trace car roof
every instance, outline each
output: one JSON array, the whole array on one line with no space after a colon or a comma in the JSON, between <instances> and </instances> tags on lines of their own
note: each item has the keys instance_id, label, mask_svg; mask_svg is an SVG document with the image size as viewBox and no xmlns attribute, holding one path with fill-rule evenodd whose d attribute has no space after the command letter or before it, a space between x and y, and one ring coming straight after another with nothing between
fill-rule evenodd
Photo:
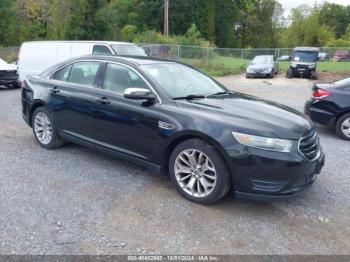
<instances>
[{"instance_id":1,"label":"car roof","mask_svg":"<svg viewBox=\"0 0 350 262\"><path fill-rule=\"evenodd\" d=\"M306 51L315 52L319 52L320 50L320 48L316 47L296 47L295 46L294 51Z\"/></svg>"},{"instance_id":2,"label":"car roof","mask_svg":"<svg viewBox=\"0 0 350 262\"><path fill-rule=\"evenodd\" d=\"M162 59L145 56L146 57L138 56L121 56L101 55L88 55L86 56L85 56L73 59L74 60L81 60L83 59L90 60L88 59L95 60L113 61L118 62L123 61L127 62L132 63L139 66L142 65L154 64L175 63L177 62L175 61L166 59Z\"/></svg>"},{"instance_id":3,"label":"car roof","mask_svg":"<svg viewBox=\"0 0 350 262\"><path fill-rule=\"evenodd\" d=\"M253 58L260 57L272 57L273 59L273 55L258 55Z\"/></svg>"},{"instance_id":4,"label":"car roof","mask_svg":"<svg viewBox=\"0 0 350 262\"><path fill-rule=\"evenodd\" d=\"M135 45L135 44L128 42L109 41L86 41L88 40L83 41L75 40L71 41L67 40L59 40L55 41L28 41L24 43L88 43L101 44L114 45L112 44L127 45Z\"/></svg>"},{"instance_id":5,"label":"car roof","mask_svg":"<svg viewBox=\"0 0 350 262\"><path fill-rule=\"evenodd\" d=\"M76 61L89 60L94 60L110 62L123 62L130 65L138 66L143 65L173 63L178 63L177 61L147 57L135 56L124 56L102 55L87 55L85 56L84 56L72 58L66 61L56 64L46 70L40 74L40 76L45 77L49 75L53 72L67 65Z\"/></svg>"}]
</instances>

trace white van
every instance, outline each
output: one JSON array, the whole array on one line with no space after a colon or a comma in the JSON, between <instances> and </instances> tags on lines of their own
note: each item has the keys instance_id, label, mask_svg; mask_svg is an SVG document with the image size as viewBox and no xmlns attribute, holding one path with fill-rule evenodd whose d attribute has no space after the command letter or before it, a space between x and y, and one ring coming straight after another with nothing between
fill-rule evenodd
<instances>
[{"instance_id":1,"label":"white van","mask_svg":"<svg viewBox=\"0 0 350 262\"><path fill-rule=\"evenodd\" d=\"M21 46L18 59L18 67L19 81L23 81L27 75L32 75L39 74L51 66L69 59L75 57L86 55L119 55L142 56L147 56L144 50L136 45L131 43L106 41L33 41L31 42L24 42Z\"/></svg>"}]
</instances>

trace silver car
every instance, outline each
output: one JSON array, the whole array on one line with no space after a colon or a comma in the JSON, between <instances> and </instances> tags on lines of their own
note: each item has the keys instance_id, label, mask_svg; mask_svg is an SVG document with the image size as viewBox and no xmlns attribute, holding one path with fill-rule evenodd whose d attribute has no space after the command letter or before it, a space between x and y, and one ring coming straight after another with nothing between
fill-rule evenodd
<instances>
[{"instance_id":1,"label":"silver car","mask_svg":"<svg viewBox=\"0 0 350 262\"><path fill-rule=\"evenodd\" d=\"M248 66L246 70L246 76L247 78L254 77L272 77L276 74L278 73L279 65L277 61L275 61L273 56L271 55L258 55L260 56L255 56L251 63Z\"/></svg>"}]
</instances>

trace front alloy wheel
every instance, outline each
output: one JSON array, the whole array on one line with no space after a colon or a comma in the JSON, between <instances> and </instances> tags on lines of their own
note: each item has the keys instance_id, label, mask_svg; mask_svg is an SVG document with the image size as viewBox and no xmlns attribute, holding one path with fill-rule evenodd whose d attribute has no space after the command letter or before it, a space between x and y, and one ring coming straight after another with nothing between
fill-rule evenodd
<instances>
[{"instance_id":1,"label":"front alloy wheel","mask_svg":"<svg viewBox=\"0 0 350 262\"><path fill-rule=\"evenodd\" d=\"M181 142L173 151L169 159L169 174L172 181L176 188L182 196L191 201L202 204L210 204L216 202L226 194L231 189L231 178L223 158L217 149L210 144L200 139L191 139Z\"/></svg>"},{"instance_id":2,"label":"front alloy wheel","mask_svg":"<svg viewBox=\"0 0 350 262\"><path fill-rule=\"evenodd\" d=\"M174 171L177 182L186 193L190 195L195 197L199 197L208 196L212 192L215 187L216 181L217 180L216 171L215 167L209 157L199 150L193 149L186 149L180 153L177 157L175 161Z\"/></svg>"}]
</instances>

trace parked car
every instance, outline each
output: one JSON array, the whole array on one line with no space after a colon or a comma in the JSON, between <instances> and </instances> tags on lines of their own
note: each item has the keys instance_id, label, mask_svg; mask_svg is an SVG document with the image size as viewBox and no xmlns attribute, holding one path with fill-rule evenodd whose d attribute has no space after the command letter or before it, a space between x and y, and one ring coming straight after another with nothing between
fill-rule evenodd
<instances>
[{"instance_id":1,"label":"parked car","mask_svg":"<svg viewBox=\"0 0 350 262\"><path fill-rule=\"evenodd\" d=\"M4 86L8 88L19 88L20 86L18 80L17 70L17 66L12 64L8 64L7 62L0 58L0 86Z\"/></svg>"},{"instance_id":2,"label":"parked car","mask_svg":"<svg viewBox=\"0 0 350 262\"><path fill-rule=\"evenodd\" d=\"M32 74L38 74L51 66L74 57L78 57L84 55L108 55L131 56L147 56L144 50L136 45L130 43L105 41L34 41L32 42L26 42L21 45L18 64L19 76L20 81L23 81L26 76Z\"/></svg>"},{"instance_id":3,"label":"parked car","mask_svg":"<svg viewBox=\"0 0 350 262\"><path fill-rule=\"evenodd\" d=\"M335 52L333 56L333 60L337 62L348 61L350 61L350 51L346 50L341 50L336 52Z\"/></svg>"},{"instance_id":4,"label":"parked car","mask_svg":"<svg viewBox=\"0 0 350 262\"><path fill-rule=\"evenodd\" d=\"M290 61L291 60L291 56L287 55L283 55L277 59L279 60L277 61Z\"/></svg>"},{"instance_id":5,"label":"parked car","mask_svg":"<svg viewBox=\"0 0 350 262\"><path fill-rule=\"evenodd\" d=\"M247 78L254 77L272 77L276 74L278 73L279 65L277 61L274 61L274 57L271 55L258 55L260 56L255 56L251 63L248 66L246 70L246 76Z\"/></svg>"},{"instance_id":6,"label":"parked car","mask_svg":"<svg viewBox=\"0 0 350 262\"><path fill-rule=\"evenodd\" d=\"M319 53L318 56L318 60L321 61L329 60L330 58L328 53L322 52L323 53Z\"/></svg>"},{"instance_id":7,"label":"parked car","mask_svg":"<svg viewBox=\"0 0 350 262\"><path fill-rule=\"evenodd\" d=\"M313 47L296 47L293 51L292 60L291 64L286 74L287 78L291 78L296 76L301 77L307 77L312 79L316 79L318 78L316 70L318 57L319 53L319 48Z\"/></svg>"},{"instance_id":8,"label":"parked car","mask_svg":"<svg viewBox=\"0 0 350 262\"><path fill-rule=\"evenodd\" d=\"M29 76L25 81L22 93L23 117L27 124L33 128L34 135L40 146L49 150L62 145L66 141L70 141L115 155L142 165L153 170L169 174L178 191L186 198L197 203L212 203L220 199L232 189L236 197L260 200L269 200L289 197L294 195L313 184L324 163L324 154L321 148L316 130L303 114L291 108L243 94L230 91L215 80L191 67L177 62L147 58L131 58L112 56L86 56L61 63L47 70L38 76Z\"/></svg>"},{"instance_id":9,"label":"parked car","mask_svg":"<svg viewBox=\"0 0 350 262\"><path fill-rule=\"evenodd\" d=\"M335 129L337 135L341 138L346 140L350 140L350 78L330 83L315 84L312 89L312 98L306 102L305 107L305 114L309 116L311 120L319 124L327 126Z\"/></svg>"}]
</instances>

